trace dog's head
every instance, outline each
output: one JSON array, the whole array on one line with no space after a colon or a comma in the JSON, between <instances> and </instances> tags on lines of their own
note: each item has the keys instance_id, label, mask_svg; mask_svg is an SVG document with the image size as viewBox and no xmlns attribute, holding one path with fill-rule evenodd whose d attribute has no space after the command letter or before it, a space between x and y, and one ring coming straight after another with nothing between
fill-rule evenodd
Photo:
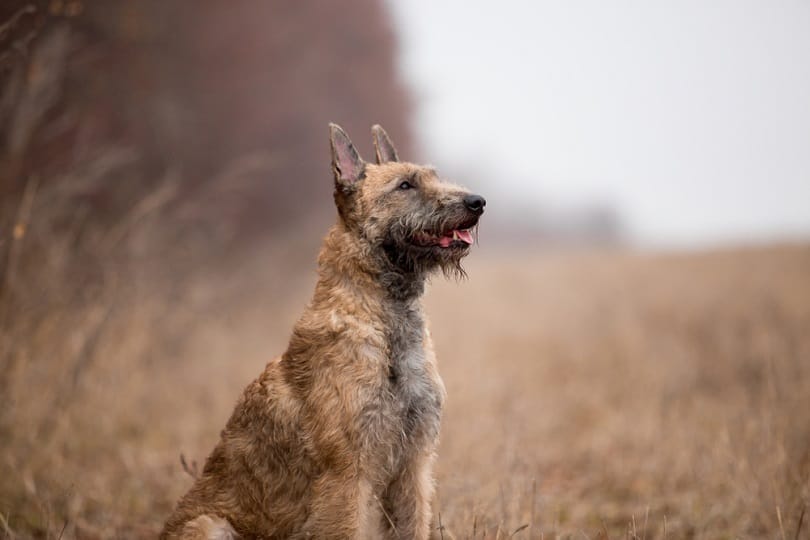
<instances>
[{"instance_id":1,"label":"dog's head","mask_svg":"<svg viewBox=\"0 0 810 540\"><path fill-rule=\"evenodd\" d=\"M330 124L330 138L333 170L335 181L335 200L341 220L347 229L369 245L399 270L409 272L429 271L438 267L447 273L462 273L460 261L469 251L486 203L485 199L458 186L439 179L435 169L399 161L395 147L386 133L378 124L372 130L377 163L367 163L362 160L346 133L338 125Z\"/></svg>"}]
</instances>

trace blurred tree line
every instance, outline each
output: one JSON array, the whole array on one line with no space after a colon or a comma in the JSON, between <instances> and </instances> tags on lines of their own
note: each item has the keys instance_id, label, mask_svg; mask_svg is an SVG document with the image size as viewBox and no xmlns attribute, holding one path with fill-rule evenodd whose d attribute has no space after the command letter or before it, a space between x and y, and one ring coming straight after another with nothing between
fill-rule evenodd
<instances>
[{"instance_id":1,"label":"blurred tree line","mask_svg":"<svg viewBox=\"0 0 810 540\"><path fill-rule=\"evenodd\" d=\"M359 0L337 3L315 1L145 1L9 0L0 5L0 191L3 213L3 259L8 257L10 231L33 181L37 193L57 184L64 221L81 214L84 226L112 227L147 211L174 215L197 229L210 229L210 239L222 233L230 240L276 231L320 212L331 212L326 123L341 122L370 155L369 125L381 122L406 149L408 97L398 81L395 66L395 41L385 8L379 0Z\"/></svg>"},{"instance_id":2,"label":"blurred tree line","mask_svg":"<svg viewBox=\"0 0 810 540\"><path fill-rule=\"evenodd\" d=\"M206 324L245 298L276 298L290 291L303 263L314 269L315 242L334 219L327 122L338 122L353 134L364 156L372 155L370 125L383 123L407 155L409 99L396 75L394 35L382 0L322 1L5 0L0 5L0 438L5 444L0 476L23 470L49 485L48 467L30 465L44 439L60 437L54 426L74 413L102 378L101 368L127 374L136 365L177 362L183 348ZM0 508L20 508L33 504L19 475L0 486Z\"/></svg>"}]
</instances>

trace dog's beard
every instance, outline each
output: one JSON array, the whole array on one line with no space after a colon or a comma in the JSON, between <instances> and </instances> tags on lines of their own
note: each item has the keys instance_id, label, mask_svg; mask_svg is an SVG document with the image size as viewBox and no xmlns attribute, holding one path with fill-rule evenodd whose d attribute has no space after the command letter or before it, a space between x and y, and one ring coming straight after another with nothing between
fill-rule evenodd
<instances>
[{"instance_id":1,"label":"dog's beard","mask_svg":"<svg viewBox=\"0 0 810 540\"><path fill-rule=\"evenodd\" d=\"M446 277L460 279L466 277L466 273L462 265L462 259L469 253L469 248L445 248L433 246L428 247L418 246L412 244L386 243L383 247L388 261L397 269L406 274L427 275L439 269Z\"/></svg>"},{"instance_id":2,"label":"dog's beard","mask_svg":"<svg viewBox=\"0 0 810 540\"><path fill-rule=\"evenodd\" d=\"M467 241L459 240L448 241L448 237L442 238L436 236L436 241L432 243L424 240L425 236L424 229L407 227L402 223L397 223L389 228L382 244L382 249L388 262L399 271L406 274L412 274L425 276L435 271L440 271L448 278L462 279L466 277L466 273L462 265L462 260L470 252L470 245ZM438 223L427 230L453 230L445 224Z\"/></svg>"}]
</instances>

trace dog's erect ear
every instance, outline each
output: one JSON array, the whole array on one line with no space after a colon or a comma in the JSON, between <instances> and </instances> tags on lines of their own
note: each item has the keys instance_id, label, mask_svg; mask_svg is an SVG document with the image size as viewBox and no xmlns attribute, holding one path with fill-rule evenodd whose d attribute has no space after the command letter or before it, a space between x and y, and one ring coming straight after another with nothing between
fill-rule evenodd
<instances>
[{"instance_id":1,"label":"dog's erect ear","mask_svg":"<svg viewBox=\"0 0 810 540\"><path fill-rule=\"evenodd\" d=\"M345 185L350 185L356 182L363 177L364 171L364 163L352 143L348 136L342 128L336 124L330 123L330 141L332 164L333 172L337 183Z\"/></svg>"},{"instance_id":2,"label":"dog's erect ear","mask_svg":"<svg viewBox=\"0 0 810 540\"><path fill-rule=\"evenodd\" d=\"M373 137L377 163L380 164L387 162L395 162L399 161L395 147L384 129L379 125L374 125L372 128Z\"/></svg>"}]
</instances>

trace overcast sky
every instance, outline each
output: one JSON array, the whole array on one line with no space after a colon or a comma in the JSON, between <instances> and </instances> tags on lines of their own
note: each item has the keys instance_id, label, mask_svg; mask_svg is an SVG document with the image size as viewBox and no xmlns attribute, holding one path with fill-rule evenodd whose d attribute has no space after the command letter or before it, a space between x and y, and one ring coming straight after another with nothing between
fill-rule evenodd
<instances>
[{"instance_id":1,"label":"overcast sky","mask_svg":"<svg viewBox=\"0 0 810 540\"><path fill-rule=\"evenodd\" d=\"M810 0L599 1L531 1L391 0L400 41L403 73L417 100L414 126L422 156L442 168L486 170L486 192L506 204L510 197L566 205L595 200L611 203L618 209L635 241L649 245L696 245L810 237Z\"/></svg>"}]
</instances>

